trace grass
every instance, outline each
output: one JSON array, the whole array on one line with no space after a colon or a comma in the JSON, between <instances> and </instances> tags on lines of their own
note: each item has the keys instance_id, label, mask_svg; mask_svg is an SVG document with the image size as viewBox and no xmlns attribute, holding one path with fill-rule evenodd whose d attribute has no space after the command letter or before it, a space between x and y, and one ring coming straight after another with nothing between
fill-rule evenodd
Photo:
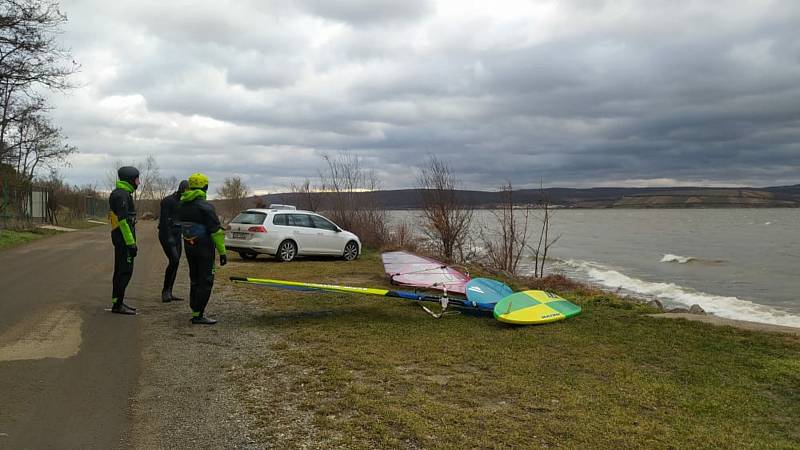
<instances>
[{"instance_id":1,"label":"grass","mask_svg":"<svg viewBox=\"0 0 800 450\"><path fill-rule=\"evenodd\" d=\"M27 230L13 230L0 228L0 250L6 249L51 236L63 233L63 231L35 228ZM64 227L78 229L86 229L101 225L85 221L75 221L58 225Z\"/></svg>"},{"instance_id":2,"label":"grass","mask_svg":"<svg viewBox=\"0 0 800 450\"><path fill-rule=\"evenodd\" d=\"M29 231L19 231L0 229L0 250L17 246L58 233L50 230L40 230L36 229Z\"/></svg>"},{"instance_id":3,"label":"grass","mask_svg":"<svg viewBox=\"0 0 800 450\"><path fill-rule=\"evenodd\" d=\"M252 360L243 375L234 380L240 387L240 399L258 419L258 428L279 447L420 448L797 448L800 444L800 338L736 330L694 322L653 319L645 315L654 311L606 293L577 290L557 292L584 307L581 316L544 326L515 327L496 322L491 316L457 315L434 321L411 302L349 295L304 293L238 285L227 287L239 300L255 303L262 312L255 314L249 327L275 336L274 361ZM232 265L228 274L367 286L387 286L378 254L369 252L354 263L315 259L282 264L267 259Z\"/></svg>"}]
</instances>

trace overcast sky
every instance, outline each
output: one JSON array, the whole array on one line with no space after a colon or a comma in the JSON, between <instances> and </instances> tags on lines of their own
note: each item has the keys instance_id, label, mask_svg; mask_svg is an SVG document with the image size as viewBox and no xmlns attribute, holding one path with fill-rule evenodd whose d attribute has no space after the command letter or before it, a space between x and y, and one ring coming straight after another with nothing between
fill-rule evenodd
<instances>
[{"instance_id":1,"label":"overcast sky","mask_svg":"<svg viewBox=\"0 0 800 450\"><path fill-rule=\"evenodd\" d=\"M55 120L80 150L64 173L72 184L103 183L115 161L134 162L153 154L164 174L185 177L196 171L206 172L214 182L235 174L258 192L273 191L315 175L323 165L322 154L347 150L364 158L364 164L377 170L385 188L414 187L417 167L430 153L449 163L466 188L494 189L508 179L517 187L560 186L780 185L800 183L800 4L797 0L751 1L621 0L486 1L456 0L239 0L233 1L61 0L69 21L61 38L83 69L74 79L81 87L64 96L53 96Z\"/></svg>"}]
</instances>

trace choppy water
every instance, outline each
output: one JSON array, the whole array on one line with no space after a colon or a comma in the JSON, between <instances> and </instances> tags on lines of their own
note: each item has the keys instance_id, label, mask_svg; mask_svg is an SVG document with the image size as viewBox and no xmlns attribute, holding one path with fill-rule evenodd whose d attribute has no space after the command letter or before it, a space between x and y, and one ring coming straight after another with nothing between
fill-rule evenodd
<instances>
[{"instance_id":1,"label":"choppy water","mask_svg":"<svg viewBox=\"0 0 800 450\"><path fill-rule=\"evenodd\" d=\"M687 306L698 304L709 312L724 317L800 327L800 209L670 209L666 210L557 210L550 230L562 238L551 248L548 272L562 273L576 279L647 298L657 298L669 306ZM496 221L489 211L478 211L475 216L476 224L491 227ZM419 211L396 211L391 214L392 220L410 219L418 223Z\"/></svg>"}]
</instances>

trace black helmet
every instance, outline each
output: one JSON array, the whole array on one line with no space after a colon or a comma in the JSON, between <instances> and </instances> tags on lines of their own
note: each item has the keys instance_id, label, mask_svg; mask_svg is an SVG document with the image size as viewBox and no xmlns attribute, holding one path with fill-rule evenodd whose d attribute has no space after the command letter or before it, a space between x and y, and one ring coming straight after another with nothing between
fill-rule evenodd
<instances>
[{"instance_id":1,"label":"black helmet","mask_svg":"<svg viewBox=\"0 0 800 450\"><path fill-rule=\"evenodd\" d=\"M179 184L179 186L177 192L180 194L184 192L188 189L189 184L188 180L182 180Z\"/></svg>"},{"instance_id":2,"label":"black helmet","mask_svg":"<svg viewBox=\"0 0 800 450\"><path fill-rule=\"evenodd\" d=\"M118 176L120 180L130 183L135 189L137 186L134 180L140 176L140 172L135 167L129 166L125 166L118 169Z\"/></svg>"}]
</instances>

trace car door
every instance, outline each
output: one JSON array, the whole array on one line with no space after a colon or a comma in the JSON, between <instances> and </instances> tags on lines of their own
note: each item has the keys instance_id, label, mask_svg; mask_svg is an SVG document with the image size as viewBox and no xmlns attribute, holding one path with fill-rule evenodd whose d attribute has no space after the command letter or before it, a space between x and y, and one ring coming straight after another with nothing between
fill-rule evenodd
<instances>
[{"instance_id":1,"label":"car door","mask_svg":"<svg viewBox=\"0 0 800 450\"><path fill-rule=\"evenodd\" d=\"M316 233L316 239L319 253L324 254L331 254L340 255L343 251L345 243L342 238L337 226L325 218L317 215L311 215L310 217L314 225Z\"/></svg>"},{"instance_id":2,"label":"car door","mask_svg":"<svg viewBox=\"0 0 800 450\"><path fill-rule=\"evenodd\" d=\"M309 214L303 214L297 213L295 214L288 214L288 223L291 228L292 237L298 245L298 254L311 254L319 252L315 242L316 238L316 232Z\"/></svg>"}]
</instances>

